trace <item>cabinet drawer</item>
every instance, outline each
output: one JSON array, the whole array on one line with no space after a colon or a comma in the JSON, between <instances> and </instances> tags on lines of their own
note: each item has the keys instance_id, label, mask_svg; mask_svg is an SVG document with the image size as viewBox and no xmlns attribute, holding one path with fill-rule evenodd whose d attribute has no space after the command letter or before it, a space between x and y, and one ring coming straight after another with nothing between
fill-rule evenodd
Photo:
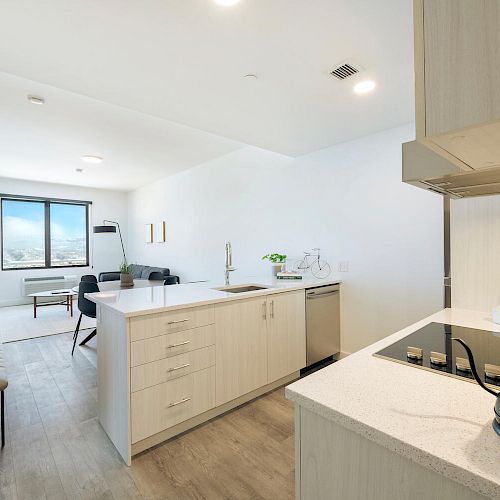
<instances>
[{"instance_id":1,"label":"cabinet drawer","mask_svg":"<svg viewBox=\"0 0 500 500\"><path fill-rule=\"evenodd\" d=\"M143 364L174 356L215 344L215 325L210 325L166 335L159 336L144 340L131 342L131 366L134 367Z\"/></svg>"},{"instance_id":2,"label":"cabinet drawer","mask_svg":"<svg viewBox=\"0 0 500 500\"><path fill-rule=\"evenodd\" d=\"M210 305L169 312L131 318L130 323L131 341L135 341L186 330L214 323L214 306Z\"/></svg>"},{"instance_id":3,"label":"cabinet drawer","mask_svg":"<svg viewBox=\"0 0 500 500\"><path fill-rule=\"evenodd\" d=\"M215 406L215 369L212 367L205 370L198 371L183 377L132 393L131 400L132 443L135 443L197 415L209 410Z\"/></svg>"},{"instance_id":4,"label":"cabinet drawer","mask_svg":"<svg viewBox=\"0 0 500 500\"><path fill-rule=\"evenodd\" d=\"M134 367L131 370L131 391L134 392L189 374L193 372L208 368L215 364L215 346L212 346L200 349L168 358Z\"/></svg>"}]
</instances>

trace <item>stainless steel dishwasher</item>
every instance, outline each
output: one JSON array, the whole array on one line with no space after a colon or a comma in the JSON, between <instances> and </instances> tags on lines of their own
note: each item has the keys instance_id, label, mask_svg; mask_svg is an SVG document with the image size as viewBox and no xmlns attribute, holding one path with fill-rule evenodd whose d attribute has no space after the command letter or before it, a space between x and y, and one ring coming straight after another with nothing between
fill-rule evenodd
<instances>
[{"instance_id":1,"label":"stainless steel dishwasher","mask_svg":"<svg viewBox=\"0 0 500 500\"><path fill-rule=\"evenodd\" d=\"M306 291L306 365L310 366L315 363L340 352L340 285L327 285L322 287L308 288Z\"/></svg>"}]
</instances>

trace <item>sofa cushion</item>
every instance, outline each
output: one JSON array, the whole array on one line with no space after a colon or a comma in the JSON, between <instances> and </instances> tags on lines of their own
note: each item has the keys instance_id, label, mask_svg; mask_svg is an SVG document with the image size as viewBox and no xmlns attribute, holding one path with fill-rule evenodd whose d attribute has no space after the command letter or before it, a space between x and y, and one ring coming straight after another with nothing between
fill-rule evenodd
<instances>
[{"instance_id":1,"label":"sofa cushion","mask_svg":"<svg viewBox=\"0 0 500 500\"><path fill-rule=\"evenodd\" d=\"M141 279L143 271L145 267L145 266L142 265L132 264L131 263L130 268L131 273L135 279Z\"/></svg>"},{"instance_id":2,"label":"sofa cushion","mask_svg":"<svg viewBox=\"0 0 500 500\"><path fill-rule=\"evenodd\" d=\"M161 272L165 278L170 275L170 271L168 268L164 268L134 264L130 264L130 269L131 273L134 279L149 279L150 274L153 272ZM103 272L99 274L99 281L114 281L120 279L120 272Z\"/></svg>"},{"instance_id":3,"label":"sofa cushion","mask_svg":"<svg viewBox=\"0 0 500 500\"><path fill-rule=\"evenodd\" d=\"M144 266L142 272L141 278L144 279L149 279L151 273L154 272L161 272L163 275L165 277L169 275L169 269L149 266Z\"/></svg>"}]
</instances>

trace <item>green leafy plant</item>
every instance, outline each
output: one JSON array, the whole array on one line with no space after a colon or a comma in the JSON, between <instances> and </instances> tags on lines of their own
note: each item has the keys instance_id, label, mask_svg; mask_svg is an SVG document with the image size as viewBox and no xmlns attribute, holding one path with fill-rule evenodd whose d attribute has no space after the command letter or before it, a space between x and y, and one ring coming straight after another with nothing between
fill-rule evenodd
<instances>
[{"instance_id":1,"label":"green leafy plant","mask_svg":"<svg viewBox=\"0 0 500 500\"><path fill-rule=\"evenodd\" d=\"M131 269L130 268L130 264L126 263L128 262L124 262L120 265L119 270L121 274L130 274Z\"/></svg>"},{"instance_id":2,"label":"green leafy plant","mask_svg":"<svg viewBox=\"0 0 500 500\"><path fill-rule=\"evenodd\" d=\"M287 255L280 254L276 253L272 253L270 254L264 255L261 260L268 260L273 263L283 263L286 261Z\"/></svg>"}]
</instances>

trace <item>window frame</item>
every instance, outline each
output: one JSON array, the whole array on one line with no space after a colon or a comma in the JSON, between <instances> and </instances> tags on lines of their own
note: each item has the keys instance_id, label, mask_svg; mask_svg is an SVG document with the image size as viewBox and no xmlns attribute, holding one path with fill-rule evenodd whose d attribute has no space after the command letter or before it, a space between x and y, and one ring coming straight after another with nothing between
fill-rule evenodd
<instances>
[{"instance_id":1,"label":"window frame","mask_svg":"<svg viewBox=\"0 0 500 500\"><path fill-rule=\"evenodd\" d=\"M90 238L89 215L89 206L93 203L88 201L69 200L54 198L42 198L38 197L0 194L0 247L1 271L10 271L50 269L80 268L90 266ZM44 221L45 265L38 267L14 267L4 268L4 244L3 221L3 201L19 201L39 203L43 204L44 208ZM73 265L55 266L51 264L51 231L50 208L51 204L70 205L76 205L85 207L86 247L86 263Z\"/></svg>"}]
</instances>

